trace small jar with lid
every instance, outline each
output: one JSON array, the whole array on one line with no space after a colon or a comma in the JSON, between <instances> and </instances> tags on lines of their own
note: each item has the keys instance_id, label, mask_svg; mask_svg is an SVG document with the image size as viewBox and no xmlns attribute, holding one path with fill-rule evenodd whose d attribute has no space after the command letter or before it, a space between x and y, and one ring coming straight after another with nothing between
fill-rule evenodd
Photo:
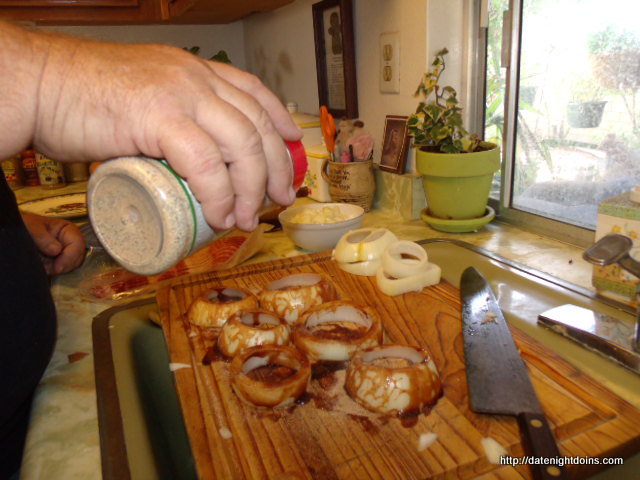
<instances>
[{"instance_id":1,"label":"small jar with lid","mask_svg":"<svg viewBox=\"0 0 640 480\"><path fill-rule=\"evenodd\" d=\"M166 161L144 157L121 157L103 163L90 177L88 186L87 199L90 220L98 238L105 249L120 265L132 272L145 275L154 275L165 271L189 255L214 240L219 235L206 223L200 205L184 180L172 170ZM294 167L294 189L298 189L302 183L307 167L306 156L301 142L286 142Z\"/></svg>"},{"instance_id":2,"label":"small jar with lid","mask_svg":"<svg viewBox=\"0 0 640 480\"><path fill-rule=\"evenodd\" d=\"M20 153L21 158L23 177L25 186L36 186L40 185L40 182L38 174L37 163L34 149L26 149Z\"/></svg>"},{"instance_id":3,"label":"small jar with lid","mask_svg":"<svg viewBox=\"0 0 640 480\"><path fill-rule=\"evenodd\" d=\"M19 155L15 156L1 161L2 169L4 173L5 179L7 183L12 190L16 190L21 188L24 186L23 181L21 161Z\"/></svg>"},{"instance_id":4,"label":"small jar with lid","mask_svg":"<svg viewBox=\"0 0 640 480\"><path fill-rule=\"evenodd\" d=\"M46 188L60 188L66 185L64 170L61 162L52 159L41 153L37 152L35 153L36 158L38 174L40 185Z\"/></svg>"}]
</instances>

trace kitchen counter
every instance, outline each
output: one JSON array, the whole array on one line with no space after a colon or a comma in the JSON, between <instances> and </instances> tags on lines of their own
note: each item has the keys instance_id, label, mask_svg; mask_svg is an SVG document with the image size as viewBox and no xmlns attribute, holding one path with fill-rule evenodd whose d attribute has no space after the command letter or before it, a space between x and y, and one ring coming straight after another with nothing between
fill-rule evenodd
<instances>
[{"instance_id":1,"label":"kitchen counter","mask_svg":"<svg viewBox=\"0 0 640 480\"><path fill-rule=\"evenodd\" d=\"M52 290L58 311L58 342L51 362L37 390L20 478L24 480L101 479L100 451L92 352L91 326L93 318L111 305L87 301L78 296L78 285L83 276L82 269L53 279ZM433 230L420 220L404 221L389 210L368 212L362 226L385 226L404 239L414 241L427 238L454 238L480 247L509 259L582 287L591 289L591 266L581 258L582 249L532 234L511 226L494 222L474 233L460 234L447 234ZM282 232L265 233L266 243L263 249L248 262L254 263L302 254ZM34 187L26 187L15 192L19 202L43 196L77 192L87 188L85 183L70 185L61 189L44 191ZM635 406L640 408L640 393L614 385L607 385L607 378L603 372L588 372ZM307 199L299 199L299 203L312 201Z\"/></svg>"}]
</instances>

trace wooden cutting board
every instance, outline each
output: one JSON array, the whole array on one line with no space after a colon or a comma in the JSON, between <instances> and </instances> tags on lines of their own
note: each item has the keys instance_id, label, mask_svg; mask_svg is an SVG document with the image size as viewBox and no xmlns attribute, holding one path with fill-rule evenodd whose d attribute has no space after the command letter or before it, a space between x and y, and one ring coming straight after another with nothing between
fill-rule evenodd
<instances>
[{"instance_id":1,"label":"wooden cutting board","mask_svg":"<svg viewBox=\"0 0 640 480\"><path fill-rule=\"evenodd\" d=\"M515 418L475 414L470 411L464 364L459 295L458 289L445 281L421 291L390 298L377 291L374 278L351 275L341 271L326 252L236 268L232 270L194 277L159 291L158 296L163 328L172 362L192 365L175 371L175 380L197 469L201 479L348 479L501 478L532 478L527 466L514 467L490 464L481 445L482 437L491 437L507 449L512 457L524 455ZM370 305L380 313L385 331L385 341L420 346L430 351L442 378L444 394L428 415L420 415L415 424L373 414L362 409L349 399L342 387L343 371L335 372L312 382L314 398L307 403L281 412L265 412L241 403L231 389L227 363L217 360L209 363L208 344L192 331L184 315L194 297L214 285L240 286L257 292L269 282L286 275L300 272L321 272L332 278L342 297ZM562 455L588 457L626 457L640 451L640 411L570 365L544 346L512 327L515 340L527 365L542 406L554 430ZM597 466L574 465L567 467L571 478L581 478L598 470ZM423 451L418 451L419 435L430 432L437 434L437 440Z\"/></svg>"}]
</instances>

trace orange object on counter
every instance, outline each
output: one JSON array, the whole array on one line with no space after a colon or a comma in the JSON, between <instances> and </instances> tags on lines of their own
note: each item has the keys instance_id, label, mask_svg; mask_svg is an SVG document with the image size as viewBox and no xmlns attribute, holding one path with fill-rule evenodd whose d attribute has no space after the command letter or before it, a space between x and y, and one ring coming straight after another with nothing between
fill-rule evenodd
<instances>
[{"instance_id":1,"label":"orange object on counter","mask_svg":"<svg viewBox=\"0 0 640 480\"><path fill-rule=\"evenodd\" d=\"M89 166L89 173L90 175L94 173L94 171L104 162L100 161L93 161L95 162L91 162Z\"/></svg>"}]
</instances>

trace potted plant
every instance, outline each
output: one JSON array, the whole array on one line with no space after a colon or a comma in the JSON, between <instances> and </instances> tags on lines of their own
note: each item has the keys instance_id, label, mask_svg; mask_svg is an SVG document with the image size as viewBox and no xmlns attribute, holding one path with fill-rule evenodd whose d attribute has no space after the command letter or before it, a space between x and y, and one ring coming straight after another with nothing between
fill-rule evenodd
<instances>
[{"instance_id":1,"label":"potted plant","mask_svg":"<svg viewBox=\"0 0 640 480\"><path fill-rule=\"evenodd\" d=\"M567 106L567 118L569 126L573 128L594 128L599 126L601 122L605 106L607 102L600 99L602 96L602 88L598 85L589 77L582 78L573 84L571 88L571 99Z\"/></svg>"},{"instance_id":2,"label":"potted plant","mask_svg":"<svg viewBox=\"0 0 640 480\"><path fill-rule=\"evenodd\" d=\"M423 99L408 120L409 131L413 138L413 146L417 148L416 157L416 168L422 175L428 210L422 215L425 221L438 230L459 232L474 231L494 218L495 213L487 204L493 176L500 166L500 150L496 144L481 141L476 135L471 135L463 128L462 113L455 89L450 86L440 86L439 80L446 67L445 56L449 51L445 47L436 54L431 70L425 74L415 93Z\"/></svg>"}]
</instances>

